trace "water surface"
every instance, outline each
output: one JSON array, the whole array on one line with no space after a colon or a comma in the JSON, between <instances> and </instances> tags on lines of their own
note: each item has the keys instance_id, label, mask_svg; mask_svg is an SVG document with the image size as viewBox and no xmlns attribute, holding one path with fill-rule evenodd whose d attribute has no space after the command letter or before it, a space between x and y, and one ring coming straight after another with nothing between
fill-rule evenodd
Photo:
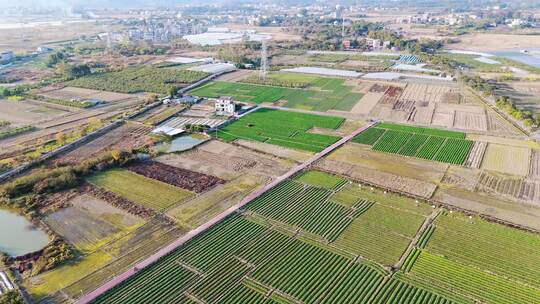
<instances>
[{"instance_id":1,"label":"water surface","mask_svg":"<svg viewBox=\"0 0 540 304\"><path fill-rule=\"evenodd\" d=\"M14 257L37 251L41 249L47 245L49 241L48 235L44 232L36 227L26 218L11 211L3 209L0 209L0 251Z\"/></svg>"}]
</instances>

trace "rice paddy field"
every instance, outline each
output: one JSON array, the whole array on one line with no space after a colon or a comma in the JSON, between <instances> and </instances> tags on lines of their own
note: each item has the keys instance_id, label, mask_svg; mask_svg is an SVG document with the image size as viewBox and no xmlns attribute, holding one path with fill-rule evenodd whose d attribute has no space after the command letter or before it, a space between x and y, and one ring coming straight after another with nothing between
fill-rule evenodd
<instances>
[{"instance_id":1,"label":"rice paddy field","mask_svg":"<svg viewBox=\"0 0 540 304\"><path fill-rule=\"evenodd\" d=\"M230 142L238 139L242 139L263 142L289 148L313 152L318 152L338 141L340 137L328 135L309 133L309 130L314 127L329 129L336 129L343 123L344 119L342 118L276 110L263 108L258 110L239 119L233 123L219 130L217 134L218 138Z\"/></svg>"},{"instance_id":2,"label":"rice paddy field","mask_svg":"<svg viewBox=\"0 0 540 304\"><path fill-rule=\"evenodd\" d=\"M116 194L142 206L153 209L158 211L162 211L176 204L193 196L193 192L176 187L159 181L142 176L127 170L119 169L115 169L107 171L101 172L89 178L88 181L94 185Z\"/></svg>"},{"instance_id":3,"label":"rice paddy field","mask_svg":"<svg viewBox=\"0 0 540 304\"><path fill-rule=\"evenodd\" d=\"M446 130L419 127L386 123L382 123L373 128L371 128L360 134L352 141L372 146L373 150L407 156L415 157L447 163L461 165L465 163L475 142L465 139L465 133Z\"/></svg>"},{"instance_id":4,"label":"rice paddy field","mask_svg":"<svg viewBox=\"0 0 540 304\"><path fill-rule=\"evenodd\" d=\"M363 95L362 93L352 92L352 87L345 85L345 79L332 78L326 77L316 77L309 75L296 75L276 73L269 75L267 80L260 83L248 83L215 81L190 91L192 95L214 98L222 96L230 96L237 100L247 102L251 102L259 104L264 102L271 103L280 102L280 105L291 108L319 111L324 112L330 110L334 110L349 111L360 100ZM294 86L299 88L289 87Z\"/></svg>"}]
</instances>

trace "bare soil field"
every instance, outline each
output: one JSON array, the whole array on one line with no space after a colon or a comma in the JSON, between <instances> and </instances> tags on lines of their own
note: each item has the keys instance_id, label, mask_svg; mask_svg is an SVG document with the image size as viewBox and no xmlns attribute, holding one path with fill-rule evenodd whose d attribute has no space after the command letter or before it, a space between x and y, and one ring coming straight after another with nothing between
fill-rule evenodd
<instances>
[{"instance_id":1,"label":"bare soil field","mask_svg":"<svg viewBox=\"0 0 540 304\"><path fill-rule=\"evenodd\" d=\"M536 178L540 178L540 150L532 150L531 164L530 165L529 172L529 176L532 177Z\"/></svg>"},{"instance_id":2,"label":"bare soil field","mask_svg":"<svg viewBox=\"0 0 540 304\"><path fill-rule=\"evenodd\" d=\"M127 169L141 175L164 182L171 185L175 186L198 193L203 192L219 184L225 183L224 181L216 177L195 172L167 165L162 163L151 161L139 162L127 166Z\"/></svg>"},{"instance_id":3,"label":"bare soil field","mask_svg":"<svg viewBox=\"0 0 540 304\"><path fill-rule=\"evenodd\" d=\"M473 168L479 168L482 162L488 143L486 142L475 141L467 159L465 163L465 166Z\"/></svg>"},{"instance_id":4,"label":"bare soil field","mask_svg":"<svg viewBox=\"0 0 540 304\"><path fill-rule=\"evenodd\" d=\"M432 183L439 183L449 165L441 163L436 163L415 158L404 157L397 155L382 153L370 150L367 146L354 143L349 143L334 152L327 157L328 160L334 160L352 164L361 167L411 178Z\"/></svg>"},{"instance_id":5,"label":"bare soil field","mask_svg":"<svg viewBox=\"0 0 540 304\"><path fill-rule=\"evenodd\" d=\"M370 92L368 92L354 105L350 112L354 114L367 115L368 115L381 99L384 95L384 93Z\"/></svg>"},{"instance_id":6,"label":"bare soil field","mask_svg":"<svg viewBox=\"0 0 540 304\"><path fill-rule=\"evenodd\" d=\"M531 155L531 149L527 148L503 145L493 143L489 143L486 150L482 163L481 168L487 170L495 171L514 175L525 176L528 174L529 170Z\"/></svg>"},{"instance_id":7,"label":"bare soil field","mask_svg":"<svg viewBox=\"0 0 540 304\"><path fill-rule=\"evenodd\" d=\"M475 191L476 185L478 181L480 174L480 170L473 169L460 166L450 166L446 172L444 177L441 182L441 186L447 188L459 188L464 189L470 191Z\"/></svg>"},{"instance_id":8,"label":"bare soil field","mask_svg":"<svg viewBox=\"0 0 540 304\"><path fill-rule=\"evenodd\" d=\"M76 164L83 160L114 150L122 150L135 148L150 144L152 140L148 136L152 128L148 126L132 123L127 123L65 154L56 159L54 162L58 164Z\"/></svg>"},{"instance_id":9,"label":"bare soil field","mask_svg":"<svg viewBox=\"0 0 540 304\"><path fill-rule=\"evenodd\" d=\"M460 42L448 45L449 49L463 50L478 51L482 52L489 51L493 51L509 49L536 48L540 48L540 39L537 39L538 36L534 35L522 35L502 34L480 33L472 33L459 36Z\"/></svg>"},{"instance_id":10,"label":"bare soil field","mask_svg":"<svg viewBox=\"0 0 540 304\"><path fill-rule=\"evenodd\" d=\"M436 112L435 112L432 119L432 124L433 126L437 126L449 128L452 128L454 123L454 118L455 112L450 113Z\"/></svg>"},{"instance_id":11,"label":"bare soil field","mask_svg":"<svg viewBox=\"0 0 540 304\"><path fill-rule=\"evenodd\" d=\"M401 95L400 100L412 100L415 102L419 102L438 103L444 101L447 93L454 92L455 88L449 86L441 85L426 84L414 83L409 83Z\"/></svg>"},{"instance_id":12,"label":"bare soil field","mask_svg":"<svg viewBox=\"0 0 540 304\"><path fill-rule=\"evenodd\" d=\"M156 161L164 163L173 166L205 174L212 175L225 180L230 180L248 172L253 173L257 173L269 176L279 176L293 166L293 161L289 162L279 158L257 152L231 144L213 140L200 146L193 150L180 154L168 154L157 157Z\"/></svg>"},{"instance_id":13,"label":"bare soil field","mask_svg":"<svg viewBox=\"0 0 540 304\"><path fill-rule=\"evenodd\" d=\"M70 201L71 207L61 209L49 215L45 218L45 222L57 233L80 250L87 252L94 251L102 245L125 234L143 224L144 221L122 210L112 206L106 202L86 194L81 194Z\"/></svg>"},{"instance_id":14,"label":"bare soil field","mask_svg":"<svg viewBox=\"0 0 540 304\"><path fill-rule=\"evenodd\" d=\"M304 162L314 155L309 152L291 149L261 142L239 139L234 142L241 146L263 153L267 153L282 158L290 159L297 162Z\"/></svg>"},{"instance_id":15,"label":"bare soil field","mask_svg":"<svg viewBox=\"0 0 540 304\"><path fill-rule=\"evenodd\" d=\"M237 82L248 77L253 74L254 74L254 70L238 70L231 73L227 73L216 78L216 80L220 81Z\"/></svg>"},{"instance_id":16,"label":"bare soil field","mask_svg":"<svg viewBox=\"0 0 540 304\"><path fill-rule=\"evenodd\" d=\"M87 100L94 99L101 100L107 102L116 102L125 100L133 98L138 98L134 95L103 91L82 88L70 87L66 87L60 88L52 86L40 90L38 94L48 98L66 100L70 100L74 99L79 100Z\"/></svg>"},{"instance_id":17,"label":"bare soil field","mask_svg":"<svg viewBox=\"0 0 540 304\"><path fill-rule=\"evenodd\" d=\"M506 221L537 230L540 230L540 208L522 204L517 204L513 202L486 194L464 190L465 189L439 187L435 193L433 199L447 205L456 207Z\"/></svg>"},{"instance_id":18,"label":"bare soil field","mask_svg":"<svg viewBox=\"0 0 540 304\"><path fill-rule=\"evenodd\" d=\"M80 35L85 35L89 36L108 31L114 31L121 28L121 26L108 24L97 24L94 22L77 22L75 23L66 23L57 26L53 25L46 25L33 27L10 29L2 29L0 32L0 50L11 50L16 52L23 51L33 51L39 46L44 45L53 46L70 39L79 39Z\"/></svg>"},{"instance_id":19,"label":"bare soil field","mask_svg":"<svg viewBox=\"0 0 540 304\"><path fill-rule=\"evenodd\" d=\"M484 114L486 113L480 114L462 111L455 111L455 117L454 128L466 130L479 131L486 132L488 129L487 116Z\"/></svg>"},{"instance_id":20,"label":"bare soil field","mask_svg":"<svg viewBox=\"0 0 540 304\"><path fill-rule=\"evenodd\" d=\"M15 102L4 100L0 100L0 120L6 120L18 125L28 124L33 125L43 121L47 121L66 114L69 114L69 112L37 105L23 101Z\"/></svg>"},{"instance_id":21,"label":"bare soil field","mask_svg":"<svg viewBox=\"0 0 540 304\"><path fill-rule=\"evenodd\" d=\"M317 162L316 167L317 169L335 174L346 176L352 179L380 187L387 188L397 192L402 192L407 194L429 199L433 194L437 186L434 184L411 178L367 168L342 161L328 159L324 159Z\"/></svg>"},{"instance_id":22,"label":"bare soil field","mask_svg":"<svg viewBox=\"0 0 540 304\"><path fill-rule=\"evenodd\" d=\"M434 115L435 107L431 106L428 106L424 107L416 107L411 115L411 121L416 123L429 125L432 124Z\"/></svg>"},{"instance_id":23,"label":"bare soil field","mask_svg":"<svg viewBox=\"0 0 540 304\"><path fill-rule=\"evenodd\" d=\"M533 141L520 139L499 137L487 135L477 134L467 134L467 139L475 141L484 141L490 143L519 147L534 149L540 149L540 144Z\"/></svg>"},{"instance_id":24,"label":"bare soil field","mask_svg":"<svg viewBox=\"0 0 540 304\"><path fill-rule=\"evenodd\" d=\"M484 172L481 173L477 186L477 190L489 193L493 193L494 195L506 197L514 201L527 203L540 208L540 181L518 177L506 176L506 175Z\"/></svg>"}]
</instances>

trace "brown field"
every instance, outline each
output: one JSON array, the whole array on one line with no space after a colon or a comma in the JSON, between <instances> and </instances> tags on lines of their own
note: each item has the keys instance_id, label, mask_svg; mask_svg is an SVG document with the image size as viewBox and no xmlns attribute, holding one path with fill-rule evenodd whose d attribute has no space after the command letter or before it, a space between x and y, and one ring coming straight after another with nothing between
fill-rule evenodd
<instances>
[{"instance_id":1,"label":"brown field","mask_svg":"<svg viewBox=\"0 0 540 304\"><path fill-rule=\"evenodd\" d=\"M369 150L366 146L354 143L350 143L335 151L317 165L324 170L346 175L353 178L392 189L423 197L430 197L436 186L443 178L448 165L440 163L435 163L419 159L398 156Z\"/></svg>"},{"instance_id":2,"label":"brown field","mask_svg":"<svg viewBox=\"0 0 540 304\"><path fill-rule=\"evenodd\" d=\"M63 115L69 114L69 112L51 108L45 106L37 105L24 101L17 102L0 99L0 120L6 120L18 125L23 125L27 124L34 125L44 121L52 120Z\"/></svg>"},{"instance_id":3,"label":"brown field","mask_svg":"<svg viewBox=\"0 0 540 304\"><path fill-rule=\"evenodd\" d=\"M531 149L527 148L503 145L490 143L487 147L481 166L482 169L495 171L515 175L525 176L528 174L529 170L531 154Z\"/></svg>"},{"instance_id":4,"label":"brown field","mask_svg":"<svg viewBox=\"0 0 540 304\"><path fill-rule=\"evenodd\" d=\"M485 172L481 173L477 186L477 190L494 194L498 196L502 195L503 196L513 200L513 201L524 202L540 208L540 181L536 180L520 178L521 177L512 177L504 175Z\"/></svg>"},{"instance_id":5,"label":"brown field","mask_svg":"<svg viewBox=\"0 0 540 304\"><path fill-rule=\"evenodd\" d=\"M313 154L308 152L286 148L275 145L254 141L239 139L234 142L241 146L263 153L267 153L282 158L290 159L297 162L303 162L313 156Z\"/></svg>"},{"instance_id":6,"label":"brown field","mask_svg":"<svg viewBox=\"0 0 540 304\"><path fill-rule=\"evenodd\" d=\"M455 91L455 88L449 86L441 85L425 84L411 83L407 85L400 98L402 100L411 100L415 102L439 103L445 101L446 94Z\"/></svg>"},{"instance_id":7,"label":"brown field","mask_svg":"<svg viewBox=\"0 0 540 304\"><path fill-rule=\"evenodd\" d=\"M477 131L482 131L486 132L488 129L487 118L485 114L486 113L480 114L462 111L456 111L455 114L454 128L466 130Z\"/></svg>"},{"instance_id":8,"label":"brown field","mask_svg":"<svg viewBox=\"0 0 540 304\"><path fill-rule=\"evenodd\" d=\"M411 116L410 120L416 123L430 125L431 123L432 125L435 108L431 106L428 106L424 107L416 107Z\"/></svg>"},{"instance_id":9,"label":"brown field","mask_svg":"<svg viewBox=\"0 0 540 304\"><path fill-rule=\"evenodd\" d=\"M540 150L533 150L532 153L531 162L529 170L529 176L536 178L540 178Z\"/></svg>"},{"instance_id":10,"label":"brown field","mask_svg":"<svg viewBox=\"0 0 540 304\"><path fill-rule=\"evenodd\" d=\"M62 164L75 164L89 158L94 157L109 151L130 149L142 146L151 142L150 137L148 135L152 129L151 127L133 123L127 123L123 125L71 151L55 160L55 163Z\"/></svg>"},{"instance_id":11,"label":"brown field","mask_svg":"<svg viewBox=\"0 0 540 304\"><path fill-rule=\"evenodd\" d=\"M472 33L459 36L460 43L449 44L449 48L459 50L484 51L489 50L494 51L498 50L513 49L540 48L540 39L537 39L538 36L534 35L522 35L502 34L480 33Z\"/></svg>"},{"instance_id":12,"label":"brown field","mask_svg":"<svg viewBox=\"0 0 540 304\"><path fill-rule=\"evenodd\" d=\"M517 204L506 199L482 193L456 188L447 188L439 187L435 193L433 199L442 203L488 216L506 221L534 229L540 230L540 208L522 204Z\"/></svg>"},{"instance_id":13,"label":"brown field","mask_svg":"<svg viewBox=\"0 0 540 304\"><path fill-rule=\"evenodd\" d=\"M225 180L230 180L248 172L253 173L257 173L269 176L278 176L284 173L293 165L293 161L288 161L246 149L235 145L213 140L202 145L191 151L180 154L169 154L157 157L156 161L177 167L201 173L215 176Z\"/></svg>"},{"instance_id":14,"label":"brown field","mask_svg":"<svg viewBox=\"0 0 540 304\"><path fill-rule=\"evenodd\" d=\"M478 181L479 177L481 171L476 169L468 168L461 166L450 166L446 172L444 177L441 182L441 187L448 188L458 188L470 191L475 191L475 188Z\"/></svg>"},{"instance_id":15,"label":"brown field","mask_svg":"<svg viewBox=\"0 0 540 304\"><path fill-rule=\"evenodd\" d=\"M371 111L377 104L382 97L383 97L384 93L368 92L357 102L351 110L350 112L354 114L367 115L371 112Z\"/></svg>"},{"instance_id":16,"label":"brown field","mask_svg":"<svg viewBox=\"0 0 540 304\"><path fill-rule=\"evenodd\" d=\"M467 159L465 163L465 166L473 168L479 168L481 164L488 144L485 142L475 141Z\"/></svg>"},{"instance_id":17,"label":"brown field","mask_svg":"<svg viewBox=\"0 0 540 304\"><path fill-rule=\"evenodd\" d=\"M60 88L52 86L43 89L39 91L39 95L49 98L55 99L68 100L68 101L73 99L80 100L87 100L94 99L101 100L107 102L113 102L124 101L128 99L137 98L135 95L126 94L81 88L71 87L66 87Z\"/></svg>"},{"instance_id":18,"label":"brown field","mask_svg":"<svg viewBox=\"0 0 540 304\"><path fill-rule=\"evenodd\" d=\"M432 125L437 126L450 128L453 127L454 119L454 112L450 113L435 112L432 119Z\"/></svg>"},{"instance_id":19,"label":"brown field","mask_svg":"<svg viewBox=\"0 0 540 304\"><path fill-rule=\"evenodd\" d=\"M253 70L238 70L231 73L227 73L216 78L216 80L220 81L237 82L241 80L246 78L255 73Z\"/></svg>"}]
</instances>

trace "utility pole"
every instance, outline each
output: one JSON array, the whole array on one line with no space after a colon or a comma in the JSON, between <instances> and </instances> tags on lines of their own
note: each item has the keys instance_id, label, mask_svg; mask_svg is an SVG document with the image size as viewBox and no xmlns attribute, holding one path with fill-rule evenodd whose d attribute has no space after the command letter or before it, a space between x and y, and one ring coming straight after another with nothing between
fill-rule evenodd
<instances>
[{"instance_id":1,"label":"utility pole","mask_svg":"<svg viewBox=\"0 0 540 304\"><path fill-rule=\"evenodd\" d=\"M268 66L267 56L267 46L266 39L263 38L262 40L261 51L261 65L260 67L259 78L265 80L266 78Z\"/></svg>"}]
</instances>

